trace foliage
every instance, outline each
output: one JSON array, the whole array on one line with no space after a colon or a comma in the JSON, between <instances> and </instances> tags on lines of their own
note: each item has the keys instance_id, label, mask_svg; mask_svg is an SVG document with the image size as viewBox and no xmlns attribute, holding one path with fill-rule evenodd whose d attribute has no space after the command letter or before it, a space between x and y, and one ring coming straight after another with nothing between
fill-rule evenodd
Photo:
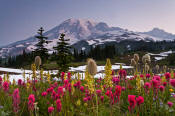
<instances>
[{"instance_id":1,"label":"foliage","mask_svg":"<svg viewBox=\"0 0 175 116\"><path fill-rule=\"evenodd\" d=\"M57 53L55 57L58 67L59 73L63 72L67 72L69 69L70 64L72 60L72 55L70 49L71 48L68 42L70 40L68 39L63 38L65 37L65 34L62 33L60 37L59 42L57 42L57 46L53 48L58 52L55 53Z\"/></svg>"},{"instance_id":2,"label":"foliage","mask_svg":"<svg viewBox=\"0 0 175 116\"><path fill-rule=\"evenodd\" d=\"M36 47L37 47L34 52L35 54L36 55L41 57L41 59L45 61L48 57L48 51L46 47L45 49L45 45L48 44L49 41L47 41L48 38L43 35L44 28L43 30L42 26L38 31L38 34L40 35L35 36L38 40L38 44L37 42Z\"/></svg>"},{"instance_id":3,"label":"foliage","mask_svg":"<svg viewBox=\"0 0 175 116\"><path fill-rule=\"evenodd\" d=\"M112 78L108 78L111 82L112 86L106 86L106 81L103 77L98 79L94 79L86 70L85 76L85 80L80 80L81 78L80 74L70 73L62 73L63 81L58 80L54 80L50 77L50 73L44 73L42 69L38 76L36 69L35 64L32 65L32 80L27 77L26 82L20 79L16 82L10 83L8 74L5 78L0 77L0 114L14 116L38 116L36 115L45 116L55 116L59 115L72 116L89 115L87 116L97 115L101 116L116 115L122 116L126 115L130 116L137 115L143 116L168 115L175 115L175 98L174 94L175 88L175 76L174 72L157 75L151 74L143 74L140 72L133 72L134 76L130 78L126 78L126 71L121 68L117 73L112 73L110 60L108 59L106 63L105 75ZM23 76L25 77L25 73Z\"/></svg>"}]
</instances>

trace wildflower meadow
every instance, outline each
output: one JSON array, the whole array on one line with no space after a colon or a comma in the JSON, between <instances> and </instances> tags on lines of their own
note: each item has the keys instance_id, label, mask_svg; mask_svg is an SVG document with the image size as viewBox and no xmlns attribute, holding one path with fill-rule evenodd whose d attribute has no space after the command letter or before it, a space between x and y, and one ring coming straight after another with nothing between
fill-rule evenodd
<instances>
[{"instance_id":1,"label":"wildflower meadow","mask_svg":"<svg viewBox=\"0 0 175 116\"><path fill-rule=\"evenodd\" d=\"M174 107L175 99L174 91L175 83L175 73L172 71L167 73L166 70L155 73L152 72L150 66L148 70L144 65L148 65L149 60L149 56L145 56L141 59L144 63L143 70L139 69L139 57L136 53L131 61L131 63L134 67L132 72L133 76L131 78L127 78L127 71L123 69L121 65L120 70L114 71L111 68L111 63L109 58L107 60L104 73L104 77L98 78L94 78L97 72L97 67L96 62L92 59L88 59L87 66L84 79L80 78L82 76L77 74L77 78L72 78L72 75L76 72L68 72L66 73L62 72L60 79L56 81L52 79L49 73L44 75L42 70L40 70L40 74L36 74L36 67L34 63L32 66L33 73L32 75L32 79L26 78L24 73L24 80L19 79L17 82L10 82L8 77L0 77L0 107L1 115L8 116L75 116L127 116L133 116L137 115L142 116L156 116L175 115L175 105Z\"/></svg>"}]
</instances>

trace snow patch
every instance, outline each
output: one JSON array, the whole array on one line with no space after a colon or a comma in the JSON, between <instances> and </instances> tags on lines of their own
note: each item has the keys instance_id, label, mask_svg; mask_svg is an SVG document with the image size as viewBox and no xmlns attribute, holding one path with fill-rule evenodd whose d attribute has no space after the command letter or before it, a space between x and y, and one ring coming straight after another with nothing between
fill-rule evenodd
<instances>
[{"instance_id":1,"label":"snow patch","mask_svg":"<svg viewBox=\"0 0 175 116\"><path fill-rule=\"evenodd\" d=\"M20 44L18 45L15 46L17 47L24 47L24 45Z\"/></svg>"}]
</instances>

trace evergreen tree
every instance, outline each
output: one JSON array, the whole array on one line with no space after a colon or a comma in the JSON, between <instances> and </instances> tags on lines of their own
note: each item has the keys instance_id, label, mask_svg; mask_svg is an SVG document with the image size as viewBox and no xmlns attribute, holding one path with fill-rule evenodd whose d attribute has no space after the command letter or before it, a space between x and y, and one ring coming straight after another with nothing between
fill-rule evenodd
<instances>
[{"instance_id":1,"label":"evergreen tree","mask_svg":"<svg viewBox=\"0 0 175 116\"><path fill-rule=\"evenodd\" d=\"M35 55L38 56L40 56L43 61L45 61L48 57L48 52L47 48L44 47L45 44L48 44L49 41L47 41L48 38L43 35L44 28L43 30L42 26L38 31L37 33L40 35L34 36L38 39L38 43L36 44L37 48L35 51Z\"/></svg>"},{"instance_id":2,"label":"evergreen tree","mask_svg":"<svg viewBox=\"0 0 175 116\"><path fill-rule=\"evenodd\" d=\"M68 42L70 40L68 39L63 38L65 37L65 34L62 33L60 37L59 42L57 42L57 46L53 48L57 51L56 56L56 58L58 67L59 73L63 72L67 72L69 69L70 64L72 60L72 55L70 50L71 48Z\"/></svg>"}]
</instances>

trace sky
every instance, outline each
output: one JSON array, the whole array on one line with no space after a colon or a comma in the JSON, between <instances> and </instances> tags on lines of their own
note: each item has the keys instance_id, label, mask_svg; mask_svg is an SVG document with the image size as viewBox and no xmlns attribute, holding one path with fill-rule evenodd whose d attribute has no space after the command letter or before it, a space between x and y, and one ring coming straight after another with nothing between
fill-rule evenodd
<instances>
[{"instance_id":1,"label":"sky","mask_svg":"<svg viewBox=\"0 0 175 116\"><path fill-rule=\"evenodd\" d=\"M91 19L98 22L105 22L110 26L114 26L124 28L129 30L142 32L151 30L152 28L157 27L163 29L168 32L175 34L175 0L0 0L0 47L17 41L22 40L34 35L37 31L39 27L43 26L46 31L58 25L67 19L74 18Z\"/></svg>"}]
</instances>

